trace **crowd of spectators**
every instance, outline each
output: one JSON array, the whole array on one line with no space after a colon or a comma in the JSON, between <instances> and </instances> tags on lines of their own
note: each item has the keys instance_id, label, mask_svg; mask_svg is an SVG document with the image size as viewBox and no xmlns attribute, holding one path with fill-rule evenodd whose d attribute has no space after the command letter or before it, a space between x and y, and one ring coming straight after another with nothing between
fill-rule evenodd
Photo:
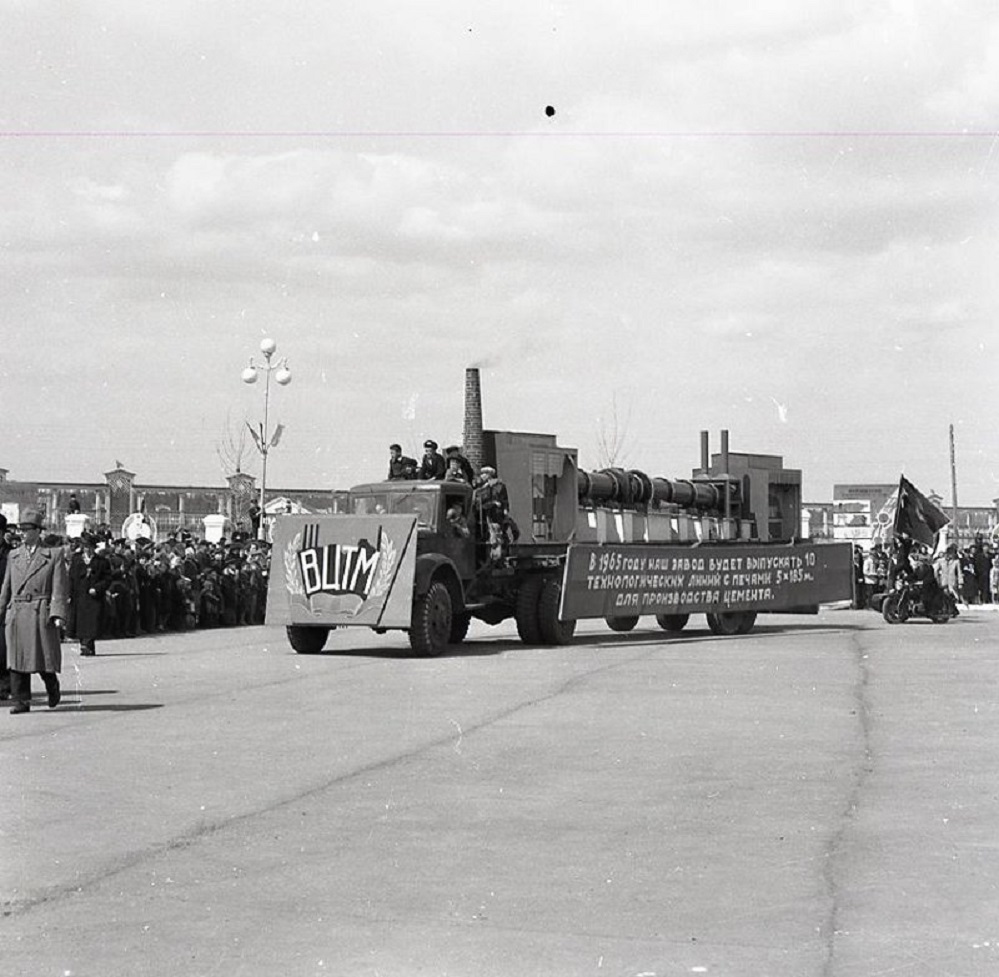
<instances>
[{"instance_id":1,"label":"crowd of spectators","mask_svg":"<svg viewBox=\"0 0 999 977\"><path fill-rule=\"evenodd\" d=\"M44 546L61 546L68 571L70 604L65 626L65 638L77 639L78 614L97 618L80 627L99 639L134 637L171 631L263 624L269 565L269 543L251 538L248 533L237 532L215 544L184 531L169 534L163 541L116 539L106 525L99 528L74 539L51 534L41 540ZM8 532L8 542L17 546L16 532Z\"/></svg>"},{"instance_id":2,"label":"crowd of spectators","mask_svg":"<svg viewBox=\"0 0 999 977\"><path fill-rule=\"evenodd\" d=\"M996 603L999 592L999 551L979 533L970 545L961 548L952 543L932 557L927 549L916 546L902 546L894 541L888 549L876 542L866 554L858 545L854 552L855 594L854 605L859 608L877 607L876 597L891 589L895 577L909 566L921 561L931 561L936 584L954 601L968 605Z\"/></svg>"}]
</instances>

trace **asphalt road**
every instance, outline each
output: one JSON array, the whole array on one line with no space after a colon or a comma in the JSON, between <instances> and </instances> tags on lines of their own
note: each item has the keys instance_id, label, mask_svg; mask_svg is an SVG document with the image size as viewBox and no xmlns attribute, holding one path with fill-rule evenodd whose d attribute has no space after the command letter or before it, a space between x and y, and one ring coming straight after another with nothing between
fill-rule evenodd
<instances>
[{"instance_id":1,"label":"asphalt road","mask_svg":"<svg viewBox=\"0 0 999 977\"><path fill-rule=\"evenodd\" d=\"M472 627L471 642L451 658L412 660L400 635L335 632L322 656L296 656L277 629L250 628L102 643L94 660L66 648L63 705L50 712L40 694L28 716L0 715L0 974L38 977L333 975L458 977L752 975L799 977L940 977L999 974L999 614L974 608L949 625L886 625L872 613L834 610L816 617L763 618L749 637L715 638L698 617L681 637L650 626L622 636L590 624L568 648L525 648L511 627Z\"/></svg>"}]
</instances>

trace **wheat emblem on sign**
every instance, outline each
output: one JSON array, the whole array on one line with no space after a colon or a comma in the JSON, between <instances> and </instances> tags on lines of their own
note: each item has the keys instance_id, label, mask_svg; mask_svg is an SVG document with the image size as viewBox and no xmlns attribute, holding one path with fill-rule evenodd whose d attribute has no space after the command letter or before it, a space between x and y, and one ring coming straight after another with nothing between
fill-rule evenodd
<instances>
[{"instance_id":1,"label":"wheat emblem on sign","mask_svg":"<svg viewBox=\"0 0 999 977\"><path fill-rule=\"evenodd\" d=\"M391 538L387 534L383 534L380 543L380 552L377 571L369 593L370 598L380 598L387 592L391 584L395 562L397 557L396 548Z\"/></svg>"},{"instance_id":2,"label":"wheat emblem on sign","mask_svg":"<svg viewBox=\"0 0 999 977\"><path fill-rule=\"evenodd\" d=\"M298 553L301 547L303 533L299 532L285 549L284 562L286 577L286 586L288 593L292 596L305 597L298 565Z\"/></svg>"}]
</instances>

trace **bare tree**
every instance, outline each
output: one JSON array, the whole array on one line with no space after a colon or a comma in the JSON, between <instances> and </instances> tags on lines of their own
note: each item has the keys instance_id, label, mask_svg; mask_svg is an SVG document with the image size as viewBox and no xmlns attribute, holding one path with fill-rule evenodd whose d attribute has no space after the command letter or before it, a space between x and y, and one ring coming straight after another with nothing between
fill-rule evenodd
<instances>
[{"instance_id":1,"label":"bare tree","mask_svg":"<svg viewBox=\"0 0 999 977\"><path fill-rule=\"evenodd\" d=\"M597 438L598 462L602 468L619 467L623 464L629 449L629 430L631 418L631 406L629 405L623 420L618 408L617 394L613 393L611 398L610 417L601 416L597 419L599 425Z\"/></svg>"},{"instance_id":2,"label":"bare tree","mask_svg":"<svg viewBox=\"0 0 999 977\"><path fill-rule=\"evenodd\" d=\"M226 420L219 439L216 444L216 450L223 473L227 478L231 476L242 472L244 457L247 450L247 426L244 420L235 425L232 422L231 411L227 411Z\"/></svg>"}]
</instances>

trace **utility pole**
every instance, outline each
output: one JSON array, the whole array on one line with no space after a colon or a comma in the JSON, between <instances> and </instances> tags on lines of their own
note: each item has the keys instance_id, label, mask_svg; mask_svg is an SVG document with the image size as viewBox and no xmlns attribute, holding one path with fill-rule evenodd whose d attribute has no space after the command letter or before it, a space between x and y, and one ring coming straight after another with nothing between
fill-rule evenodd
<instances>
[{"instance_id":1,"label":"utility pole","mask_svg":"<svg viewBox=\"0 0 999 977\"><path fill-rule=\"evenodd\" d=\"M958 507L957 484L956 463L954 429L954 425L950 423L949 430L950 464L951 468L952 508L952 524L954 532L954 537L952 542L959 546Z\"/></svg>"}]
</instances>

